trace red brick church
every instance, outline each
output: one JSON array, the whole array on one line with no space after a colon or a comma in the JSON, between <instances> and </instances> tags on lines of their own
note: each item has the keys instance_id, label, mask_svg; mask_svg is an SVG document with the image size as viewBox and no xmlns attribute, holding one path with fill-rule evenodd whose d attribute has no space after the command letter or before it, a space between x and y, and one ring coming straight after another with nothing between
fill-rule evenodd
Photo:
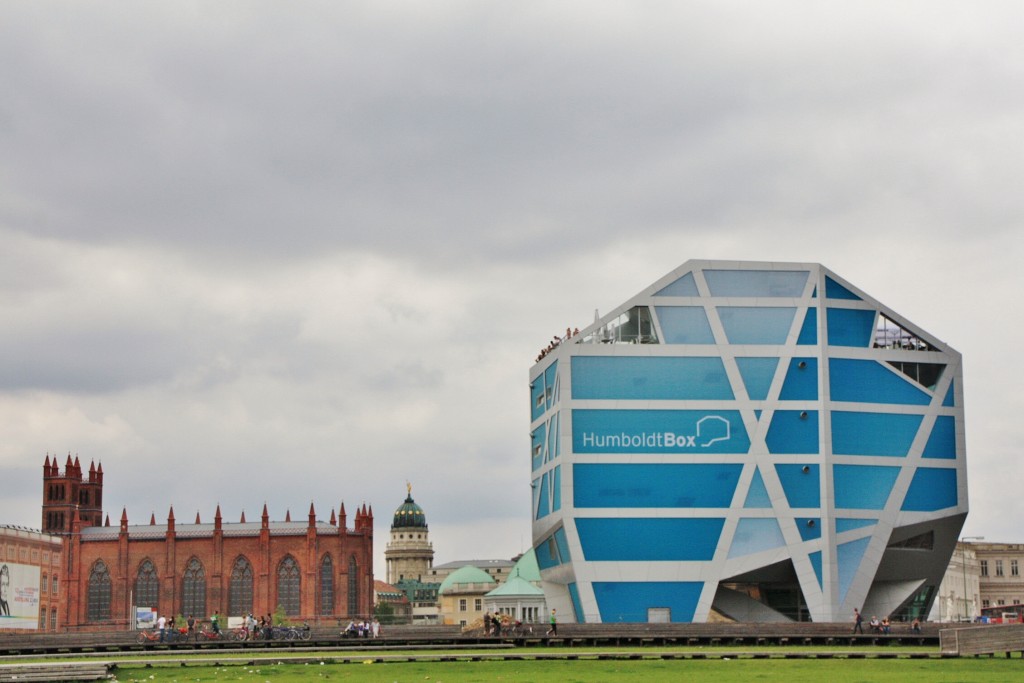
<instances>
[{"instance_id":1,"label":"red brick church","mask_svg":"<svg viewBox=\"0 0 1024 683\"><path fill-rule=\"evenodd\" d=\"M260 521L247 522L243 512L238 523L224 522L218 504L212 522L203 523L197 513L194 523L178 523L171 508L165 522L158 523L153 515L147 524L130 524L126 509L122 511L119 527L111 527L109 515L101 525L103 469L92 464L85 476L77 457L72 461L70 454L61 473L56 458L47 457L43 467L43 531L63 537L62 585L59 621L64 630L123 629L134 623L134 607L148 607L168 615L193 615L206 619L216 611L223 616L273 613L280 606L291 620L333 624L339 619L369 616L372 610L373 572L373 512L365 504L356 510L351 530L343 502L338 515L332 509L329 522L318 521L312 503L306 521L270 521L265 504Z\"/></svg>"}]
</instances>

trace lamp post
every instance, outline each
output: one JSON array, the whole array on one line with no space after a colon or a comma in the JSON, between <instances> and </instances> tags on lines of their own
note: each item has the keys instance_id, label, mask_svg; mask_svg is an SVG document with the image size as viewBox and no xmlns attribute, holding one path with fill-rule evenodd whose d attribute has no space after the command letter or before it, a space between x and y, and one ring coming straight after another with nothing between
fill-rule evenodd
<instances>
[{"instance_id":1,"label":"lamp post","mask_svg":"<svg viewBox=\"0 0 1024 683\"><path fill-rule=\"evenodd\" d=\"M964 613L966 614L969 609L969 603L967 577L966 564L966 545L968 541L984 540L984 536L965 536L960 539L962 559L962 563L964 586ZM966 616L970 619L970 614Z\"/></svg>"}]
</instances>

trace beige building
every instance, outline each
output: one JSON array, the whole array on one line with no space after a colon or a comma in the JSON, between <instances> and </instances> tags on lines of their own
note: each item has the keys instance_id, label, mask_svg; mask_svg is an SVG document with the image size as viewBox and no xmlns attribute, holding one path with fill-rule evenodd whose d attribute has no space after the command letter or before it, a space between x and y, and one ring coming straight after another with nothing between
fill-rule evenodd
<instances>
[{"instance_id":1,"label":"beige building","mask_svg":"<svg viewBox=\"0 0 1024 683\"><path fill-rule=\"evenodd\" d=\"M0 529L0 631L36 632L43 631L55 631L63 624L58 624L58 609L61 592L64 588L59 579L62 554L62 545L60 537L35 530L14 526L2 525Z\"/></svg>"},{"instance_id":2,"label":"beige building","mask_svg":"<svg viewBox=\"0 0 1024 683\"><path fill-rule=\"evenodd\" d=\"M1024 567L1024 544L992 543L980 541L959 541L956 547L939 589L938 597L929 616L930 620L945 622L962 621L972 621L982 615L982 610L1001 613L997 608L1019 605L1024 598L1024 577L1021 572Z\"/></svg>"},{"instance_id":3,"label":"beige building","mask_svg":"<svg viewBox=\"0 0 1024 683\"><path fill-rule=\"evenodd\" d=\"M466 626L479 620L485 612L485 595L498 586L497 582L486 572L472 565L466 565L449 574L444 580L438 590L439 619L441 624L454 624Z\"/></svg>"}]
</instances>

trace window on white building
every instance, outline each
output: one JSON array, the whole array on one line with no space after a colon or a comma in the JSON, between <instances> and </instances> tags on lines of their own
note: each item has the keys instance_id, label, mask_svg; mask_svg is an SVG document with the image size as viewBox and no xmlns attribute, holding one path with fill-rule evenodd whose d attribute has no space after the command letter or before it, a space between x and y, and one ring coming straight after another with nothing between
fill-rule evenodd
<instances>
[{"instance_id":1,"label":"window on white building","mask_svg":"<svg viewBox=\"0 0 1024 683\"><path fill-rule=\"evenodd\" d=\"M1015 577L1019 575L1019 571L1018 560L1012 559L1010 562L1010 574Z\"/></svg>"},{"instance_id":2,"label":"window on white building","mask_svg":"<svg viewBox=\"0 0 1024 683\"><path fill-rule=\"evenodd\" d=\"M980 560L980 572L981 576L989 576L988 564L988 560Z\"/></svg>"},{"instance_id":3,"label":"window on white building","mask_svg":"<svg viewBox=\"0 0 1024 683\"><path fill-rule=\"evenodd\" d=\"M1000 558L995 561L995 574L998 578L1004 576L1003 566L1003 562Z\"/></svg>"}]
</instances>

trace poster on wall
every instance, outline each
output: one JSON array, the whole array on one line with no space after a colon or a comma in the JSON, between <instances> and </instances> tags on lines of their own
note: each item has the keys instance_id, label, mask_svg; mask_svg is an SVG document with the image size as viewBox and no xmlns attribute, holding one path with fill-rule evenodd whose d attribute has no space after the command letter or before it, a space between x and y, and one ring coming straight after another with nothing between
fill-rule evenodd
<instances>
[{"instance_id":1,"label":"poster on wall","mask_svg":"<svg viewBox=\"0 0 1024 683\"><path fill-rule=\"evenodd\" d=\"M135 614L136 628L140 630L155 628L157 617L157 611L155 608L145 607L136 607Z\"/></svg>"},{"instance_id":2,"label":"poster on wall","mask_svg":"<svg viewBox=\"0 0 1024 683\"><path fill-rule=\"evenodd\" d=\"M40 598L40 569L36 566L8 563L0 563L0 629L25 629L34 630L38 629Z\"/></svg>"}]
</instances>

